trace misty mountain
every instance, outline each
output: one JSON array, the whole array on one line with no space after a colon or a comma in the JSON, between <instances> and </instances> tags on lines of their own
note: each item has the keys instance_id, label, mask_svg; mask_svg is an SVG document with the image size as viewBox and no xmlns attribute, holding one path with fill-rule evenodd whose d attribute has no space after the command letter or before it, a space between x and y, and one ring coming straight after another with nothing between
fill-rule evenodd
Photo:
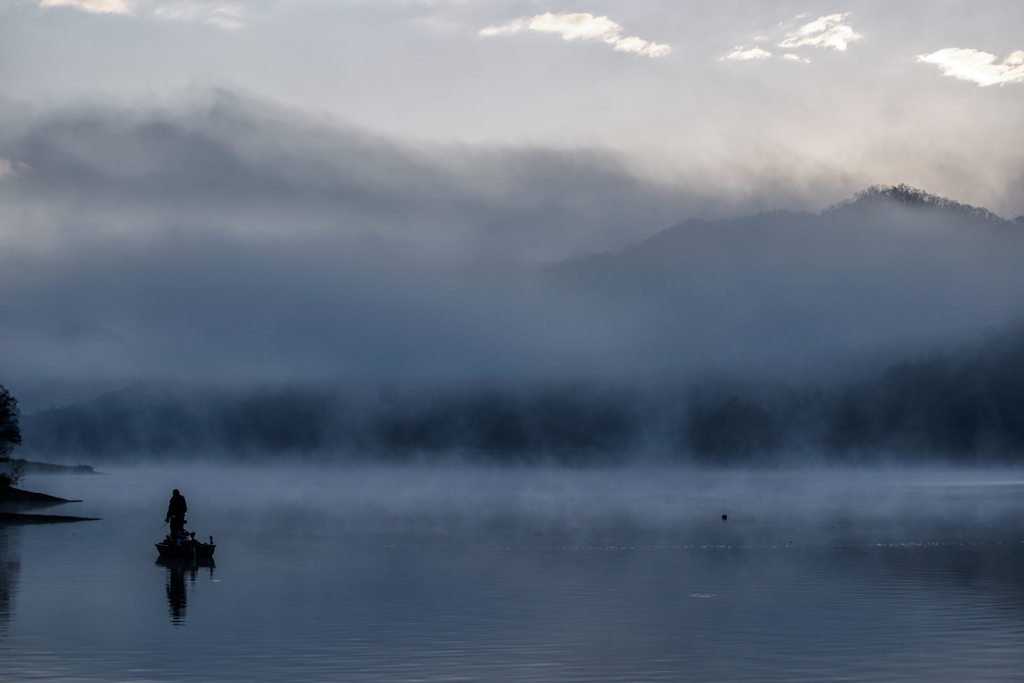
<instances>
[{"instance_id":1,"label":"misty mountain","mask_svg":"<svg viewBox=\"0 0 1024 683\"><path fill-rule=\"evenodd\" d=\"M728 354L754 372L759 362L793 364L790 355L834 361L862 352L898 351L891 357L970 339L986 329L1005 325L1024 314L1024 271L1018 266L1024 258L1024 223L1004 220L984 209L969 206L904 186L871 188L819 214L782 211L720 221L689 220L622 251L565 261L552 268L550 275L564 285L609 299L647 323L652 345L664 354L674 347L682 354L698 352L715 364L713 348L722 357Z\"/></svg>"},{"instance_id":2,"label":"misty mountain","mask_svg":"<svg viewBox=\"0 0 1024 683\"><path fill-rule=\"evenodd\" d=\"M1024 302L1020 268L1023 226L982 210L900 186L871 188L821 214L780 212L718 222L688 221L620 252L569 261L538 271L545 292L558 291L594 308L574 315L619 315L661 333L645 337L641 326L634 327L631 352L651 351L658 339L665 344L655 359L673 369L672 355L695 355L693 340L702 335L741 350L777 346L776 352L809 353L808 335L818 335L818 358L839 358L854 345L890 344L886 361L786 374L785 363L751 373L707 364L700 372L566 378L555 373L545 381L501 378L413 383L370 391L365 383L264 385L254 389L215 390L159 385L119 391L88 401L24 416L25 451L65 457L179 457L202 454L236 457L396 458L453 456L504 463L539 459L578 464L615 462L649 456L713 464L785 462L794 459L858 460L880 458L1018 461L1024 443L1024 328L1004 323L1004 332L943 352L940 342L963 337L993 321L1013 318Z\"/></svg>"},{"instance_id":3,"label":"misty mountain","mask_svg":"<svg viewBox=\"0 0 1024 683\"><path fill-rule=\"evenodd\" d=\"M963 343L1024 316L1024 231L985 212L910 190L875 190L823 213L771 212L714 221L707 217L750 213L760 206L816 206L835 194L752 196L734 202L637 175L616 155L531 149L426 148L229 97L185 111L74 108L0 121L0 154L10 165L0 183L0 377L27 409L66 404L134 384L201 384L224 388L320 384L458 386L490 381L494 386L604 382L621 386L693 381L709 374L767 381L809 381L824 373L842 374ZM546 265L548 259L612 248L619 251ZM655 234L678 216L705 216Z\"/></svg>"},{"instance_id":4,"label":"misty mountain","mask_svg":"<svg viewBox=\"0 0 1024 683\"><path fill-rule=\"evenodd\" d=\"M775 274L799 264L844 265L866 265L907 258L912 252L918 252L911 264L929 259L956 258L948 253L951 241L962 240L980 250L989 245L984 240L998 241L1024 221L1024 215L1010 222L983 208L966 205L904 185L871 187L819 214L803 212L777 211L731 220L709 221L695 218L665 230L636 245L616 252L562 261L555 269L595 287L616 288L661 286L672 280L693 281L753 255L757 275ZM897 253L881 253L884 248L898 248Z\"/></svg>"}]
</instances>

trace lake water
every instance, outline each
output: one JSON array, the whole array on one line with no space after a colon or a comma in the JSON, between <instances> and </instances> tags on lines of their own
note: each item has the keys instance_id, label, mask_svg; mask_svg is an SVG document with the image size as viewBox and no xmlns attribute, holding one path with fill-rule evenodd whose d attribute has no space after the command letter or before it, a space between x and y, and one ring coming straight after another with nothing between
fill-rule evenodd
<instances>
[{"instance_id":1,"label":"lake water","mask_svg":"<svg viewBox=\"0 0 1024 683\"><path fill-rule=\"evenodd\" d=\"M85 501L38 512L103 517L101 522L0 528L0 680L19 681L1019 681L1024 675L1024 473L1009 471L910 471L712 472L642 468L618 470L480 469L454 467L243 469L194 467L114 470L107 476L32 476L22 487ZM214 566L160 565L155 547L172 487L188 498L189 529L218 543Z\"/></svg>"}]
</instances>

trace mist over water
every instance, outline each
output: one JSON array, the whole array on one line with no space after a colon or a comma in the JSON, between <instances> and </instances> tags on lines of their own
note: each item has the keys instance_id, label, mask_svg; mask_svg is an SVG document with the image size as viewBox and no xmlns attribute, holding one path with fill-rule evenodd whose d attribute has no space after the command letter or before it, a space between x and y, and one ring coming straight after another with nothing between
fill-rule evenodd
<instances>
[{"instance_id":1,"label":"mist over water","mask_svg":"<svg viewBox=\"0 0 1024 683\"><path fill-rule=\"evenodd\" d=\"M922 470L700 471L676 468L561 469L430 466L379 467L193 467L116 469L106 476L33 477L25 485L35 490L84 499L75 513L104 517L102 522L1 530L4 568L10 607L0 639L5 652L0 671L15 679L29 675L38 680L338 680L638 680L759 681L868 679L898 676L905 680L1013 680L1020 667L1024 514L1018 503L1024 480L1020 470ZM179 487L189 502L188 528L218 544L213 564L154 564L164 506L171 487Z\"/></svg>"},{"instance_id":2,"label":"mist over water","mask_svg":"<svg viewBox=\"0 0 1024 683\"><path fill-rule=\"evenodd\" d=\"M650 382L551 381L543 384L496 382L404 388L384 383L377 392L334 386L267 387L249 391L142 386L104 395L92 401L31 413L21 419L26 442L22 457L66 462L162 462L218 459L229 462L472 462L506 466L555 465L578 467L621 465L625 463L684 463L709 467L914 463L1017 464L1024 439L1024 382L1024 334L1016 328L955 351L814 383L757 382L749 378L706 378L701 380Z\"/></svg>"}]
</instances>

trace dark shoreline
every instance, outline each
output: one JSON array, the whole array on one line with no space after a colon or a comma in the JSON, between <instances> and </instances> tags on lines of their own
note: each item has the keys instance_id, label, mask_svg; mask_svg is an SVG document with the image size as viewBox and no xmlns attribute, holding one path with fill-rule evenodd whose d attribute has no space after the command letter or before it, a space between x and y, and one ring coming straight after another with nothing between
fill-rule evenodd
<instances>
[{"instance_id":1,"label":"dark shoreline","mask_svg":"<svg viewBox=\"0 0 1024 683\"><path fill-rule=\"evenodd\" d=\"M83 502L80 500L70 500L35 492L27 491L10 487L0 487L0 507L40 507L51 506L75 502Z\"/></svg>"},{"instance_id":2,"label":"dark shoreline","mask_svg":"<svg viewBox=\"0 0 1024 683\"><path fill-rule=\"evenodd\" d=\"M26 514L5 512L0 512L0 527L11 525L47 524L66 523L86 521L98 521L102 518L90 518L71 516Z\"/></svg>"},{"instance_id":3,"label":"dark shoreline","mask_svg":"<svg viewBox=\"0 0 1024 683\"><path fill-rule=\"evenodd\" d=\"M98 519L73 516L26 514L20 511L41 508L53 507L67 503L82 502L81 500L69 500L46 494L5 486L0 488L0 527L15 525L46 524L91 521Z\"/></svg>"},{"instance_id":4,"label":"dark shoreline","mask_svg":"<svg viewBox=\"0 0 1024 683\"><path fill-rule=\"evenodd\" d=\"M79 500L69 500L45 494L8 487L0 487L0 526L38 524L48 524L87 521L93 521L99 518L89 518L73 516L28 514L14 511L55 506L73 502L83 502Z\"/></svg>"},{"instance_id":5,"label":"dark shoreline","mask_svg":"<svg viewBox=\"0 0 1024 683\"><path fill-rule=\"evenodd\" d=\"M22 460L24 474L29 475L72 474L82 474L86 475L101 474L94 470L92 466L86 465L78 465L74 466L66 465L60 465L34 461Z\"/></svg>"}]
</instances>

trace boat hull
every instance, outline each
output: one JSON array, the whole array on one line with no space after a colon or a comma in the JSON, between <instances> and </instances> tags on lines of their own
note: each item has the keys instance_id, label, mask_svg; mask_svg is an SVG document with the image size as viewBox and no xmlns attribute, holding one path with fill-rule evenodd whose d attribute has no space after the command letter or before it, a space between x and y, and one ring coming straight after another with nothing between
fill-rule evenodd
<instances>
[{"instance_id":1,"label":"boat hull","mask_svg":"<svg viewBox=\"0 0 1024 683\"><path fill-rule=\"evenodd\" d=\"M202 557L212 557L216 548L216 544L204 543L190 540L178 544L165 541L155 544L161 557L181 557L185 558Z\"/></svg>"}]
</instances>

